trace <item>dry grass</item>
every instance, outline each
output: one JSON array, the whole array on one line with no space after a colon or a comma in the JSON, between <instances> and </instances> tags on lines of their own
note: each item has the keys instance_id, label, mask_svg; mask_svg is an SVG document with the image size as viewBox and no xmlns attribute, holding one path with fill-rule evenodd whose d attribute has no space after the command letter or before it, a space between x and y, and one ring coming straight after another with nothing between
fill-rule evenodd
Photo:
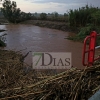
<instances>
[{"instance_id":1,"label":"dry grass","mask_svg":"<svg viewBox=\"0 0 100 100\"><path fill-rule=\"evenodd\" d=\"M100 89L100 64L98 63L91 67L87 67L83 70L79 70L75 68L71 68L71 69L61 73L59 73L55 75L47 75L44 73L37 72L33 70L31 70L27 73L26 74L26 69L27 65L23 63L23 59L22 61L23 56L20 52L8 51L4 51L0 50L0 100L8 100L6 99L13 100L86 100L93 95L96 91Z\"/></svg>"}]
</instances>

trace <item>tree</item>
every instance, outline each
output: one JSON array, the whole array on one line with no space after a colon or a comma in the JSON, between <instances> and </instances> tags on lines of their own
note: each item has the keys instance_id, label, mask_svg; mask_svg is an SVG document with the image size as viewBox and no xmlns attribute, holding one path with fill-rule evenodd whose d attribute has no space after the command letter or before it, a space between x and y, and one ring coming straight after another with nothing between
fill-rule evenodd
<instances>
[{"instance_id":1,"label":"tree","mask_svg":"<svg viewBox=\"0 0 100 100\"><path fill-rule=\"evenodd\" d=\"M40 16L41 20L46 20L47 18L47 14L45 13L41 13Z\"/></svg>"},{"instance_id":2,"label":"tree","mask_svg":"<svg viewBox=\"0 0 100 100\"><path fill-rule=\"evenodd\" d=\"M26 13L26 20L30 20L32 16L33 15L29 12L30 13Z\"/></svg>"},{"instance_id":3,"label":"tree","mask_svg":"<svg viewBox=\"0 0 100 100\"><path fill-rule=\"evenodd\" d=\"M58 12L52 12L52 20L56 20L55 21L57 20L59 15Z\"/></svg>"},{"instance_id":4,"label":"tree","mask_svg":"<svg viewBox=\"0 0 100 100\"><path fill-rule=\"evenodd\" d=\"M59 15L58 12L53 12L52 15L52 17L57 18L58 18Z\"/></svg>"},{"instance_id":5,"label":"tree","mask_svg":"<svg viewBox=\"0 0 100 100\"><path fill-rule=\"evenodd\" d=\"M64 15L64 21L68 21L68 14L66 13L64 13L63 17Z\"/></svg>"},{"instance_id":6,"label":"tree","mask_svg":"<svg viewBox=\"0 0 100 100\"><path fill-rule=\"evenodd\" d=\"M9 0L4 0L3 2L3 6L2 11L6 19L11 22L15 23L19 21L19 19L21 11L18 7L17 9L17 5L15 1L12 1L12 2Z\"/></svg>"},{"instance_id":7,"label":"tree","mask_svg":"<svg viewBox=\"0 0 100 100\"><path fill-rule=\"evenodd\" d=\"M88 24L92 24L96 25L96 24L100 25L100 22L97 21L100 21L100 8L96 7L98 8L95 7L86 5L85 7L82 7L78 9L72 10L70 10L68 14L69 16L70 26L77 26L75 27L80 26L86 26Z\"/></svg>"},{"instance_id":8,"label":"tree","mask_svg":"<svg viewBox=\"0 0 100 100\"><path fill-rule=\"evenodd\" d=\"M97 11L91 14L91 19L94 23L95 27L96 25L100 25L100 10Z\"/></svg>"}]
</instances>

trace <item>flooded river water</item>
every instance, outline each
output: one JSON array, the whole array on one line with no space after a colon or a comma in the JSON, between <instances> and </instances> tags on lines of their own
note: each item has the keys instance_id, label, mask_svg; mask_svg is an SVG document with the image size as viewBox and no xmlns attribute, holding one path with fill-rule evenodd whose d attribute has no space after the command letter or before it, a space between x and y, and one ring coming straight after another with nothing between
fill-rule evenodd
<instances>
[{"instance_id":1,"label":"flooded river water","mask_svg":"<svg viewBox=\"0 0 100 100\"><path fill-rule=\"evenodd\" d=\"M8 30L4 33L7 33L6 39L7 41L7 47L4 49L8 49L17 51L22 50L22 53L25 54L30 51L36 52L42 52L40 51L45 52L71 52L72 54L72 65L75 67L79 68L83 68L82 63L82 54L83 44L78 42L74 42L70 40L64 39L66 37L70 35L72 35L72 33L60 31L59 30L44 28L40 27L31 25L23 25L17 24L19 25L1 25L1 29L5 29ZM29 64L30 66L32 62L32 53L30 52L30 53L25 60L25 62ZM24 49L26 50L23 50Z\"/></svg>"}]
</instances>

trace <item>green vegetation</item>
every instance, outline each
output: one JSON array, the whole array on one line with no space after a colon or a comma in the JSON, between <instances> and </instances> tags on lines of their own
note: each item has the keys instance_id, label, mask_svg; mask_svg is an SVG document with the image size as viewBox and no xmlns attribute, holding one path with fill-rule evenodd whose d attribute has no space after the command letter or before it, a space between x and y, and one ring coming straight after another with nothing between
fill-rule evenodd
<instances>
[{"instance_id":1,"label":"green vegetation","mask_svg":"<svg viewBox=\"0 0 100 100\"><path fill-rule=\"evenodd\" d=\"M20 8L17 8L17 5L15 1L5 0L4 0L2 6L3 4L3 8L1 8L1 10L4 16L9 22L14 23L19 23L19 22L32 19L33 20L47 20L51 21L64 22L68 22L68 14L65 13L64 15L58 14L58 12L54 11L56 12L48 13L49 14L44 13L38 14L37 12L33 14L29 13L26 13L20 10Z\"/></svg>"},{"instance_id":2,"label":"green vegetation","mask_svg":"<svg viewBox=\"0 0 100 100\"><path fill-rule=\"evenodd\" d=\"M59 12L53 12L50 14L48 14L47 20L52 21L60 22L64 22L68 23L68 14L64 13L63 15L59 14L57 13Z\"/></svg>"},{"instance_id":3,"label":"green vegetation","mask_svg":"<svg viewBox=\"0 0 100 100\"><path fill-rule=\"evenodd\" d=\"M69 13L69 21L71 26L84 26L88 24L100 25L100 9L97 7L98 8L94 7L90 6L90 8L87 4L86 6L75 10L70 10Z\"/></svg>"},{"instance_id":4,"label":"green vegetation","mask_svg":"<svg viewBox=\"0 0 100 100\"><path fill-rule=\"evenodd\" d=\"M41 21L42 20L46 20L47 18L47 14L45 13L41 13L40 16Z\"/></svg>"},{"instance_id":5,"label":"green vegetation","mask_svg":"<svg viewBox=\"0 0 100 100\"><path fill-rule=\"evenodd\" d=\"M91 6L89 7L87 4L86 6L75 10L70 10L69 13L69 18L70 26L71 26L75 27L79 29L79 31L77 35L73 37L69 37L69 39L77 41L77 40L82 41L83 41L86 36L90 34L91 31L97 31L99 34L100 30L100 8ZM100 44L99 38L97 41L97 44Z\"/></svg>"},{"instance_id":6,"label":"green vegetation","mask_svg":"<svg viewBox=\"0 0 100 100\"><path fill-rule=\"evenodd\" d=\"M86 26L81 28L77 35L74 37L69 37L69 39L77 41L78 39L78 41L82 41L83 43L83 40L86 36L90 34L90 32L94 30L98 31L99 29L92 25L88 25Z\"/></svg>"},{"instance_id":7,"label":"green vegetation","mask_svg":"<svg viewBox=\"0 0 100 100\"><path fill-rule=\"evenodd\" d=\"M6 45L0 38L0 47L5 47Z\"/></svg>"},{"instance_id":8,"label":"green vegetation","mask_svg":"<svg viewBox=\"0 0 100 100\"><path fill-rule=\"evenodd\" d=\"M3 3L3 8L1 8L1 12L2 11L4 16L9 22L16 23L26 20L30 19L31 18L31 14L29 13L27 13L21 12L20 8L17 8L17 5L15 1L12 1L12 2L9 0L4 0Z\"/></svg>"},{"instance_id":9,"label":"green vegetation","mask_svg":"<svg viewBox=\"0 0 100 100\"><path fill-rule=\"evenodd\" d=\"M46 14L47 13L40 13L34 12L36 13L32 14L31 19L34 20L45 20L59 22L66 22L67 24L68 20L68 14L66 13L62 14L58 14L58 12L54 12Z\"/></svg>"}]
</instances>

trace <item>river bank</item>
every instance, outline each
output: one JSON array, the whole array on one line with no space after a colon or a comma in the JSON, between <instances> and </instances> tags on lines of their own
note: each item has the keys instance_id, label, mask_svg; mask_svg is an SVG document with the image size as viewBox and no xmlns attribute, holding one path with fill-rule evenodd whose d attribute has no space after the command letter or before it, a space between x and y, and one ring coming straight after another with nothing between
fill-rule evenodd
<instances>
[{"instance_id":1,"label":"river bank","mask_svg":"<svg viewBox=\"0 0 100 100\"><path fill-rule=\"evenodd\" d=\"M68 32L77 32L78 30L78 29L74 27L70 27L69 24L70 23L64 22L48 21L38 20L28 20L20 23L23 24L29 24L38 26L43 27L47 27L48 28L60 30Z\"/></svg>"}]
</instances>

